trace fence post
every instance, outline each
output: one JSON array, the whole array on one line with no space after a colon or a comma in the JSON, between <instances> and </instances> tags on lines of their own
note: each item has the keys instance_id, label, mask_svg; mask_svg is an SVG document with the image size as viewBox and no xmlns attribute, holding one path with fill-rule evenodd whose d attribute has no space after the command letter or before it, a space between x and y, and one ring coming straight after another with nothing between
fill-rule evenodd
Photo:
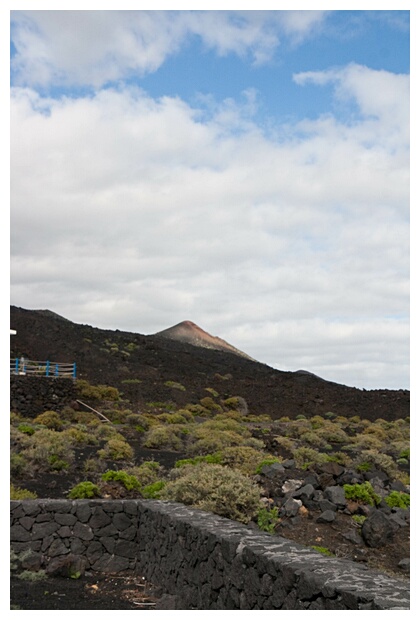
<instances>
[{"instance_id":1,"label":"fence post","mask_svg":"<svg viewBox=\"0 0 420 620\"><path fill-rule=\"evenodd\" d=\"M19 372L19 359L17 358L15 358L15 374L18 374Z\"/></svg>"},{"instance_id":2,"label":"fence post","mask_svg":"<svg viewBox=\"0 0 420 620\"><path fill-rule=\"evenodd\" d=\"M73 379L76 379L76 364L74 361L73 368Z\"/></svg>"},{"instance_id":3,"label":"fence post","mask_svg":"<svg viewBox=\"0 0 420 620\"><path fill-rule=\"evenodd\" d=\"M46 375L48 378L49 374L50 366L50 361L47 361L46 364Z\"/></svg>"}]
</instances>

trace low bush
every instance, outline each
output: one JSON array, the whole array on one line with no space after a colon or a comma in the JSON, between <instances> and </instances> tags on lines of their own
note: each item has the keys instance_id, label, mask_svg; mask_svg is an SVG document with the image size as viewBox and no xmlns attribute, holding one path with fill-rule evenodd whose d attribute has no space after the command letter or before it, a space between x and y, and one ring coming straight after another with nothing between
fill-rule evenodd
<instances>
[{"instance_id":1,"label":"low bush","mask_svg":"<svg viewBox=\"0 0 420 620\"><path fill-rule=\"evenodd\" d=\"M175 413L166 413L160 414L156 417L161 423L168 424L185 424L189 422L194 421L194 416L190 412L186 411L186 415L185 415L179 411Z\"/></svg>"},{"instance_id":2,"label":"low bush","mask_svg":"<svg viewBox=\"0 0 420 620\"><path fill-rule=\"evenodd\" d=\"M37 498L37 494L32 492L28 490L17 487L12 484L10 484L10 500L18 500L35 499Z\"/></svg>"},{"instance_id":3,"label":"low bush","mask_svg":"<svg viewBox=\"0 0 420 620\"><path fill-rule=\"evenodd\" d=\"M295 461L297 467L302 469L306 469L310 466L315 464L324 463L328 461L328 455L324 453L321 453L314 449L307 447L301 447L293 450L293 458Z\"/></svg>"},{"instance_id":4,"label":"low bush","mask_svg":"<svg viewBox=\"0 0 420 620\"><path fill-rule=\"evenodd\" d=\"M257 523L260 530L270 533L274 533L276 524L278 523L278 515L279 511L277 507L269 509L263 507L258 510L257 517Z\"/></svg>"},{"instance_id":5,"label":"low bush","mask_svg":"<svg viewBox=\"0 0 420 620\"><path fill-rule=\"evenodd\" d=\"M128 491L137 490L141 487L139 480L133 475L127 473L126 471L122 470L114 471L116 470L109 470L102 474L101 479L106 482L113 481L121 483Z\"/></svg>"},{"instance_id":6,"label":"low bush","mask_svg":"<svg viewBox=\"0 0 420 620\"><path fill-rule=\"evenodd\" d=\"M354 501L358 503L373 506L377 505L381 502L381 497L375 493L373 488L370 482L366 482L359 484L352 484L354 485L347 484L343 485L343 487L346 499Z\"/></svg>"},{"instance_id":7,"label":"low bush","mask_svg":"<svg viewBox=\"0 0 420 620\"><path fill-rule=\"evenodd\" d=\"M410 505L410 495L406 493L396 491L392 491L389 495L384 498L385 502L392 508L397 507L395 508L400 508L407 509Z\"/></svg>"},{"instance_id":8,"label":"low bush","mask_svg":"<svg viewBox=\"0 0 420 620\"><path fill-rule=\"evenodd\" d=\"M218 404L209 396L201 399L200 398L200 403L202 407L203 407L209 411L214 412L222 412L222 407Z\"/></svg>"},{"instance_id":9,"label":"low bush","mask_svg":"<svg viewBox=\"0 0 420 620\"><path fill-rule=\"evenodd\" d=\"M175 468L179 468L184 467L188 465L196 465L199 463L203 463L221 464L222 460L221 452L216 452L216 453L203 456L198 456L191 458L185 459L181 459L175 462Z\"/></svg>"},{"instance_id":10,"label":"low bush","mask_svg":"<svg viewBox=\"0 0 420 620\"><path fill-rule=\"evenodd\" d=\"M144 498L149 499L159 499L166 484L165 481L160 480L145 486L141 489L141 493Z\"/></svg>"},{"instance_id":11,"label":"low bush","mask_svg":"<svg viewBox=\"0 0 420 620\"><path fill-rule=\"evenodd\" d=\"M166 426L161 425L150 428L147 432L144 439L143 446L147 448L158 449L163 449L179 451L182 449L183 443L181 439L178 435L179 429L175 428L175 425Z\"/></svg>"},{"instance_id":12,"label":"low bush","mask_svg":"<svg viewBox=\"0 0 420 620\"><path fill-rule=\"evenodd\" d=\"M17 428L21 432L28 435L33 435L35 432L35 430L33 426L29 424L21 423L23 424L19 424Z\"/></svg>"},{"instance_id":13,"label":"low bush","mask_svg":"<svg viewBox=\"0 0 420 620\"><path fill-rule=\"evenodd\" d=\"M106 443L103 449L97 451L99 458L110 460L123 460L130 461L134 458L134 453L133 449L130 445L124 438L116 437L111 437Z\"/></svg>"},{"instance_id":14,"label":"low bush","mask_svg":"<svg viewBox=\"0 0 420 620\"><path fill-rule=\"evenodd\" d=\"M163 469L160 464L156 461L144 461L141 465L127 468L126 472L136 477L139 482L141 487L146 486L155 482L160 478Z\"/></svg>"},{"instance_id":15,"label":"low bush","mask_svg":"<svg viewBox=\"0 0 420 620\"><path fill-rule=\"evenodd\" d=\"M317 448L321 448L327 446L327 442L318 432L312 431L307 431L300 436L300 441L305 443L312 447Z\"/></svg>"},{"instance_id":16,"label":"low bush","mask_svg":"<svg viewBox=\"0 0 420 620\"><path fill-rule=\"evenodd\" d=\"M377 452L373 450L369 450L365 451L361 451L360 458L363 462L371 464L373 469L377 469L381 470L387 474L390 478L395 479L399 477L399 470L397 465L392 457L382 452Z\"/></svg>"},{"instance_id":17,"label":"low bush","mask_svg":"<svg viewBox=\"0 0 420 620\"><path fill-rule=\"evenodd\" d=\"M230 446L221 451L220 456L220 462L222 465L226 465L240 472L245 475L253 475L262 459L269 457L262 451L249 446L241 446Z\"/></svg>"},{"instance_id":18,"label":"low bush","mask_svg":"<svg viewBox=\"0 0 420 620\"><path fill-rule=\"evenodd\" d=\"M42 428L29 438L30 443L23 449L21 453L30 466L42 471L56 470L59 462L64 462L70 465L74 460L74 453L71 442L63 433L45 428Z\"/></svg>"},{"instance_id":19,"label":"low bush","mask_svg":"<svg viewBox=\"0 0 420 620\"><path fill-rule=\"evenodd\" d=\"M91 385L88 381L84 380L76 380L76 387L78 395L81 399L87 399L109 401L117 401L120 399L120 395L118 389L116 388L104 385Z\"/></svg>"},{"instance_id":20,"label":"low bush","mask_svg":"<svg viewBox=\"0 0 420 620\"><path fill-rule=\"evenodd\" d=\"M74 487L70 491L68 495L69 499L88 499L100 496L100 492L99 487L95 484L89 481L84 481L79 483Z\"/></svg>"},{"instance_id":21,"label":"low bush","mask_svg":"<svg viewBox=\"0 0 420 620\"><path fill-rule=\"evenodd\" d=\"M168 482L162 491L161 498L182 503L232 519L248 524L252 518L256 516L260 507L260 494L258 486L247 477L236 471L217 464L201 463L195 466L188 466L179 470L180 474L178 478Z\"/></svg>"},{"instance_id":22,"label":"low bush","mask_svg":"<svg viewBox=\"0 0 420 620\"><path fill-rule=\"evenodd\" d=\"M186 389L184 385L175 381L166 381L164 385L173 389L176 389L182 391L186 391Z\"/></svg>"},{"instance_id":23,"label":"low bush","mask_svg":"<svg viewBox=\"0 0 420 620\"><path fill-rule=\"evenodd\" d=\"M57 412L53 411L46 411L41 414L35 417L34 422L36 424L41 424L49 429L58 431L62 429L63 423L60 417Z\"/></svg>"}]
</instances>

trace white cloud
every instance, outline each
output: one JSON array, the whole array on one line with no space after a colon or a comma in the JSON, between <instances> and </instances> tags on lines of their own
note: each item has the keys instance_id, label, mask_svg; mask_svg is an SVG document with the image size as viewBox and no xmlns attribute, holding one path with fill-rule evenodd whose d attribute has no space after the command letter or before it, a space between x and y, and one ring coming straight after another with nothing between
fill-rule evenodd
<instances>
[{"instance_id":1,"label":"white cloud","mask_svg":"<svg viewBox=\"0 0 420 620\"><path fill-rule=\"evenodd\" d=\"M242 56L250 56L256 65L270 60L282 39L291 39L295 42L300 42L320 24L326 15L323 11L111 11L42 10L38 11L12 11L12 31L16 54L12 60L15 84L32 86L65 85L86 85L98 88L109 82L114 82L132 75L142 76L155 70L164 63L169 55L177 52L194 37L200 37L204 46L222 55L232 53Z\"/></svg>"},{"instance_id":2,"label":"white cloud","mask_svg":"<svg viewBox=\"0 0 420 620\"><path fill-rule=\"evenodd\" d=\"M333 80L342 97L353 98L360 107L356 123L342 123L332 117L302 122L278 134L289 136L280 140L265 136L249 119L249 98L243 106L229 102L204 113L173 97L155 100L136 88L100 91L95 96L76 99L45 100L29 89L13 88L11 108L12 138L12 303L19 306L51 309L75 321L102 327L152 333L188 318L262 361L286 370L304 368L331 380L367 387L377 387L377 376L386 377L387 387L402 387L408 344L408 153L405 79L353 66L326 74L300 75L299 82ZM381 92L374 109L368 95L370 83Z\"/></svg>"}]
</instances>

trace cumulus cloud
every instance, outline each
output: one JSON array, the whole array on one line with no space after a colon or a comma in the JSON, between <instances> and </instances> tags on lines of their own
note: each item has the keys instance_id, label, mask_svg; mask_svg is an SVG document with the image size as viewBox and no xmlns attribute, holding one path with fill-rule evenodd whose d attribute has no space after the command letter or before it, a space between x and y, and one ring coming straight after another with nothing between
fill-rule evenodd
<instances>
[{"instance_id":1,"label":"cumulus cloud","mask_svg":"<svg viewBox=\"0 0 420 620\"><path fill-rule=\"evenodd\" d=\"M300 123L267 137L249 116L249 96L244 104L228 102L206 109L194 108L177 98L154 99L138 88L105 89L87 97L47 99L28 88L12 88L11 117L12 210L11 221L13 304L41 308L47 306L74 321L150 334L188 318L262 361L287 371L306 367L324 378L371 387L379 376L387 376L388 387L400 387L400 374L392 377L392 362L383 370L383 353L391 347L395 352L395 365L403 366L407 357L408 257L408 151L407 78L353 65L339 69L295 76L300 85L333 83L337 96L357 104L357 120L349 124L331 116ZM337 342L344 351L340 362L336 355ZM372 89L381 94L371 101Z\"/></svg>"},{"instance_id":2,"label":"cumulus cloud","mask_svg":"<svg viewBox=\"0 0 420 620\"><path fill-rule=\"evenodd\" d=\"M11 24L15 53L11 61L15 84L48 87L51 83L65 85L83 85L96 88L133 75L141 76L154 71L165 62L169 55L177 52L193 38L199 37L205 47L223 55L231 53L252 58L255 64L261 64L271 59L282 39L300 42L321 24L327 13L320 11L115 11L100 11L43 10L39 11L13 11Z\"/></svg>"}]
</instances>

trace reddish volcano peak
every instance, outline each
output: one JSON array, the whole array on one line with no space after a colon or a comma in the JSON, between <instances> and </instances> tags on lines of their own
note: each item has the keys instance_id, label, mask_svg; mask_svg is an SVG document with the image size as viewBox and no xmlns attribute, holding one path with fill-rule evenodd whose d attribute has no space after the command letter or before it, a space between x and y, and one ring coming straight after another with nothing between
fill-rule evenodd
<instances>
[{"instance_id":1,"label":"reddish volcano peak","mask_svg":"<svg viewBox=\"0 0 420 620\"><path fill-rule=\"evenodd\" d=\"M191 344L195 346L229 352L249 359L253 359L247 355L220 338L212 335L208 333L193 322L189 320L186 320L160 332L154 335Z\"/></svg>"}]
</instances>

